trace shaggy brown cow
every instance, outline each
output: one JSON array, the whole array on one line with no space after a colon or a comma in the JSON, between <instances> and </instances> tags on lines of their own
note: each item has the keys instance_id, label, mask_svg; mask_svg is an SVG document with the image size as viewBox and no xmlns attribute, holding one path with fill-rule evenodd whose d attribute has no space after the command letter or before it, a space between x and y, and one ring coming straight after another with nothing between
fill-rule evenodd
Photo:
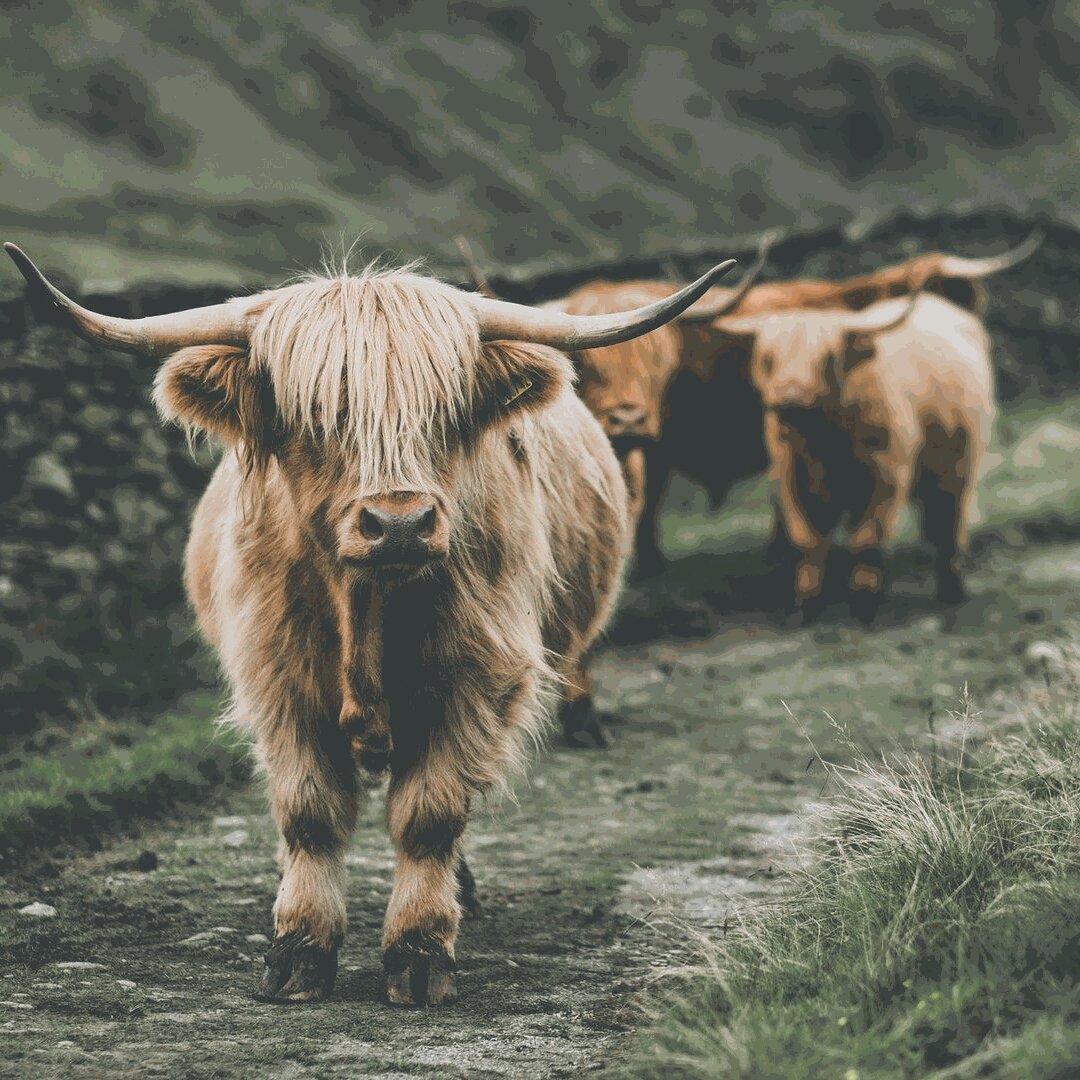
<instances>
[{"instance_id":1,"label":"shaggy brown cow","mask_svg":"<svg viewBox=\"0 0 1080 1080\"><path fill-rule=\"evenodd\" d=\"M701 303L690 309L681 320L632 343L573 354L579 373L579 392L615 443L630 485L638 567L645 574L659 570L663 562L657 539L657 511L673 471L681 472L704 485L714 506L719 506L735 483L760 473L768 466L760 402L744 362L729 351L729 343L711 321L693 317L704 310ZM939 293L971 311L981 310L984 298L982 279L1019 263L1036 249L1041 239L1036 233L1013 251L980 260L934 252L839 282L805 279L755 284L728 310L737 315L804 308L861 310L876 301L921 290ZM593 314L660 299L676 287L664 281L598 282L584 286L553 305L573 314ZM725 290L715 290L709 302L721 303Z\"/></svg>"},{"instance_id":2,"label":"shaggy brown cow","mask_svg":"<svg viewBox=\"0 0 1080 1080\"><path fill-rule=\"evenodd\" d=\"M783 531L796 550L795 600L809 614L808 604L821 596L831 532L845 521L854 562L849 584L855 609L865 619L872 618L884 587L882 547L892 539L900 509L912 498L920 505L924 538L934 547L938 598L952 604L964 599L959 558L965 547L976 483L995 413L989 338L978 317L935 295L917 295L912 298L879 302L858 313L794 312L723 319L719 328L749 355L751 375L763 401L765 438Z\"/></svg>"},{"instance_id":3,"label":"shaggy brown cow","mask_svg":"<svg viewBox=\"0 0 1080 1080\"><path fill-rule=\"evenodd\" d=\"M627 549L625 495L618 464L600 427L572 391L572 367L558 351L614 342L654 329L702 295L730 262L668 300L639 311L586 319L475 297L425 277L401 271L311 280L213 307L132 321L96 315L74 304L52 287L19 249L5 245L36 294L52 303L66 324L92 341L168 359L157 376L155 396L163 415L230 446L194 515L185 575L200 627L219 655L232 692L230 720L251 732L281 836L281 883L274 909L275 935L258 995L269 1001L318 1001L331 989L345 924L344 853L358 813L356 755L368 771L390 770L386 817L398 856L382 941L389 1002L437 1004L455 998L455 941L461 915L462 837L474 798L496 787L540 732L544 705L596 636L612 609Z\"/></svg>"}]
</instances>

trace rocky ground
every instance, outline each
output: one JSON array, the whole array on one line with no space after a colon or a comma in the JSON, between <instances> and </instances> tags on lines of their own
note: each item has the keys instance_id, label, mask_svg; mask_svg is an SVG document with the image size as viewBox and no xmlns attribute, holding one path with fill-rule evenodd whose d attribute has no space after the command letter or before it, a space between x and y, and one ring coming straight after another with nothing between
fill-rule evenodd
<instances>
[{"instance_id":1,"label":"rocky ground","mask_svg":"<svg viewBox=\"0 0 1080 1080\"><path fill-rule=\"evenodd\" d=\"M1063 540L1033 547L994 541L980 553L970 601L948 624L933 608L918 560L904 559L878 630L866 632L834 613L813 629L788 629L779 618L748 613L722 622L707 636L612 645L600 658L596 673L602 703L619 715L609 751L547 750L517 788L518 800L479 814L469 833L470 860L480 884L483 913L465 925L460 943L462 1001L446 1010L396 1011L382 1003L377 940L390 880L391 854L374 804L348 856L351 925L335 995L324 1005L279 1008L253 1002L275 886L274 835L257 790L245 790L207 811L114 843L93 855L43 859L3 882L0 915L5 962L0 981L0 1077L78 1077L571 1076L612 1066L626 1050L662 975L696 957L700 934L722 934L735 912L784 882L824 783L816 755L843 760L849 736L863 748L895 748L946 735L963 686L968 686L983 725L999 725L1016 713L1030 678L1054 678L1060 649L1080 613L1080 543ZM663 605L663 588L636 601Z\"/></svg>"}]
</instances>

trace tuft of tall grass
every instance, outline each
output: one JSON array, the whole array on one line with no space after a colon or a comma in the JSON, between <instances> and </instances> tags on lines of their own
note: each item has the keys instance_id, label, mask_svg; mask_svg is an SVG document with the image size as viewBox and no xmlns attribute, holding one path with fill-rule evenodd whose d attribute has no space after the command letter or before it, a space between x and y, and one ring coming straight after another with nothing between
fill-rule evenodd
<instances>
[{"instance_id":1,"label":"tuft of tall grass","mask_svg":"<svg viewBox=\"0 0 1080 1080\"><path fill-rule=\"evenodd\" d=\"M1067 1077L1080 1071L1080 828L1080 717L1075 670L1066 683L1032 689L1021 725L972 747L966 735L953 749L828 767L836 793L823 810L808 862L782 898L744 913L734 931L710 945L707 963L668 999L622 1075L644 1078L811 1077ZM961 732L970 730L972 709L966 697L956 717Z\"/></svg>"}]
</instances>

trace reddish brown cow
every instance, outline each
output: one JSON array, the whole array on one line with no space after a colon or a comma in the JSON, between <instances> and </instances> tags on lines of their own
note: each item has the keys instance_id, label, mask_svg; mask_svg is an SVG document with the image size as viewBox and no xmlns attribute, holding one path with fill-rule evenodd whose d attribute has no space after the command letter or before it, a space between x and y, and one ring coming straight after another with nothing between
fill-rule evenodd
<instances>
[{"instance_id":1,"label":"reddish brown cow","mask_svg":"<svg viewBox=\"0 0 1080 1080\"><path fill-rule=\"evenodd\" d=\"M807 614L822 595L826 557L834 528L846 524L854 565L848 584L859 615L869 620L881 599L883 584L882 548L892 539L900 509L912 498L920 505L924 536L934 548L938 599L951 604L964 598L959 559L965 548L976 483L995 414L989 338L979 318L936 295L921 295L876 303L858 313L790 312L722 319L720 329L750 357L751 376L763 400L765 437L782 529L796 551L795 601Z\"/></svg>"},{"instance_id":2,"label":"reddish brown cow","mask_svg":"<svg viewBox=\"0 0 1080 1080\"><path fill-rule=\"evenodd\" d=\"M618 464L601 429L572 391L572 366L553 346L571 349L610 344L656 328L699 298L723 270L719 268L668 300L638 311L587 319L480 298L409 272L374 272L310 280L213 307L132 321L95 315L58 293L17 248L6 246L29 283L77 333L114 347L166 357L154 392L163 416L219 438L229 447L195 513L185 575L201 629L221 660L231 691L230 721L251 732L282 838L275 929L258 997L270 1001L316 1001L331 989L345 924L344 853L356 819L359 794L356 760L368 771L389 770L386 819L398 855L382 941L389 1002L437 1004L455 998L455 942L461 915L462 837L476 797L498 786L541 730L545 704L572 674L612 609L628 547L625 493Z\"/></svg>"},{"instance_id":3,"label":"reddish brown cow","mask_svg":"<svg viewBox=\"0 0 1080 1080\"><path fill-rule=\"evenodd\" d=\"M657 537L657 511L672 472L680 471L705 486L714 507L720 504L736 482L763 472L767 465L760 399L752 384L745 358L730 351L730 343L712 321L693 317L704 307L701 303L662 330L627 344L574 353L581 395L615 443L629 481L639 570L652 573L663 565ZM730 310L735 316L799 309L862 309L876 301L921 290L938 293L970 311L980 311L984 301L983 278L1018 264L1035 250L1041 239L1034 235L1015 250L996 257L973 259L932 252L877 271L836 282L802 279L753 285ZM573 314L598 313L659 299L675 287L664 281L599 282L583 286L553 305ZM715 290L708 302L720 303L725 290Z\"/></svg>"}]
</instances>

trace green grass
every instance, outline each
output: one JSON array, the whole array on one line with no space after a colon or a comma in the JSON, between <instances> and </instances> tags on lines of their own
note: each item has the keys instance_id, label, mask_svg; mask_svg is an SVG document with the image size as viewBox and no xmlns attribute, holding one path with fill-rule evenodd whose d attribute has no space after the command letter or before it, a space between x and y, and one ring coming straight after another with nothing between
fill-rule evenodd
<instances>
[{"instance_id":1,"label":"green grass","mask_svg":"<svg viewBox=\"0 0 1080 1080\"><path fill-rule=\"evenodd\" d=\"M224 783L247 775L246 754L232 734L219 732L213 723L220 706L216 696L204 693L190 696L149 724L135 719L87 721L72 731L64 727L42 729L18 751L0 758L0 853L17 856L36 845L90 839L106 828L123 827L214 793L215 799Z\"/></svg>"},{"instance_id":2,"label":"green grass","mask_svg":"<svg viewBox=\"0 0 1080 1080\"><path fill-rule=\"evenodd\" d=\"M838 788L823 816L809 863L779 900L746 913L737 927L708 947L708 962L671 996L621 1075L634 1078L833 1077L855 1080L891 1077L1065 1077L1080 1073L1080 714L1074 679L1068 685L1033 689L1027 699L1028 719L1017 732L994 737L984 745L888 760L856 758L854 765L828 768Z\"/></svg>"}]
</instances>

